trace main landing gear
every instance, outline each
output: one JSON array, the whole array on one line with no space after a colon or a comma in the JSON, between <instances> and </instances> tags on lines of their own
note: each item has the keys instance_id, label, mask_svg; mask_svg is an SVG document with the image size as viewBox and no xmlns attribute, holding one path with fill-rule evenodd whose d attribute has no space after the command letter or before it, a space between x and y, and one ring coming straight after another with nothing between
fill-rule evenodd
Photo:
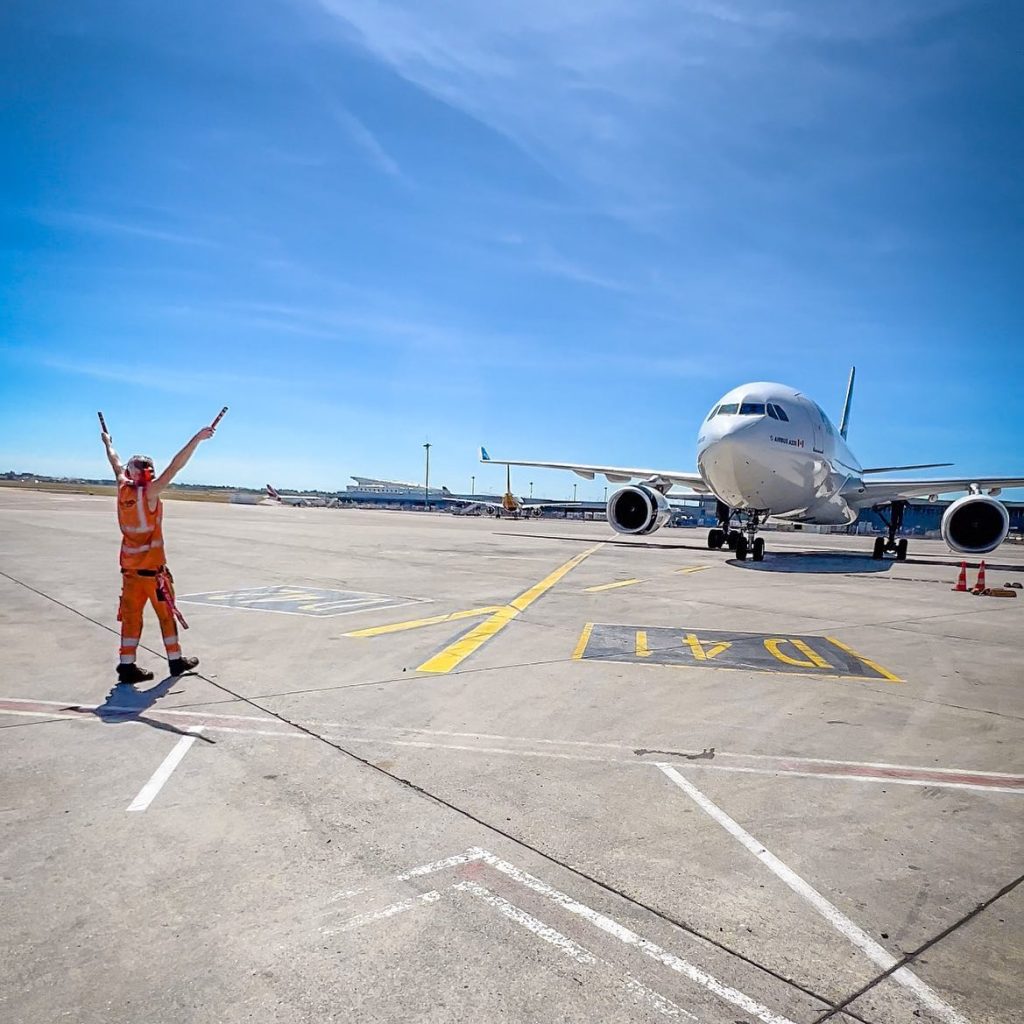
<instances>
[{"instance_id":1,"label":"main landing gear","mask_svg":"<svg viewBox=\"0 0 1024 1024\"><path fill-rule=\"evenodd\" d=\"M717 514L719 526L709 531L707 544L710 550L720 550L724 545L734 552L737 560L745 561L750 553L754 561L760 562L764 560L765 546L764 539L757 536L758 527L767 516L767 512L755 511L747 512L743 531L729 528L731 521L735 513L720 501L717 506Z\"/></svg>"},{"instance_id":2,"label":"main landing gear","mask_svg":"<svg viewBox=\"0 0 1024 1024\"><path fill-rule=\"evenodd\" d=\"M890 504L888 517L883 511L881 507L875 507L874 510L884 522L887 528L887 537L877 537L874 542L872 556L873 560L881 560L885 553L895 553L895 561L905 561L907 556L908 542L906 538L896 539L896 533L902 528L905 511L908 503L904 501L895 501Z\"/></svg>"}]
</instances>

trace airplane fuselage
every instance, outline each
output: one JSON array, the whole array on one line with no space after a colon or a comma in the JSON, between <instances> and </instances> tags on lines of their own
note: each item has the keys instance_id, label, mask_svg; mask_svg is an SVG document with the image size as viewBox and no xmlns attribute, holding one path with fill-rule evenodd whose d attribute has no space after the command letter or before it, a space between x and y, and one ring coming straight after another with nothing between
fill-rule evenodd
<instances>
[{"instance_id":1,"label":"airplane fuselage","mask_svg":"<svg viewBox=\"0 0 1024 1024\"><path fill-rule=\"evenodd\" d=\"M758 381L736 387L719 400L701 426L697 442L697 462L700 475L715 496L732 509L767 512L776 517L793 521L830 525L852 524L859 514L854 498L862 479L862 467L823 410L811 398L785 385Z\"/></svg>"}]
</instances>

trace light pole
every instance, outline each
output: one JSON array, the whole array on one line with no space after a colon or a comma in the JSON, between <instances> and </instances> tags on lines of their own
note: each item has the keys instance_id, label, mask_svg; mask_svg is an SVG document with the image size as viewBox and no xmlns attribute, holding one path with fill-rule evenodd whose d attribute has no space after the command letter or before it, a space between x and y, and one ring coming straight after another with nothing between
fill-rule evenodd
<instances>
[{"instance_id":1,"label":"light pole","mask_svg":"<svg viewBox=\"0 0 1024 1024\"><path fill-rule=\"evenodd\" d=\"M533 495L533 489L534 485L532 481L529 483L530 493L530 497L532 501Z\"/></svg>"},{"instance_id":2,"label":"light pole","mask_svg":"<svg viewBox=\"0 0 1024 1024\"><path fill-rule=\"evenodd\" d=\"M573 502L576 502L577 498L577 486L578 486L575 482L573 485Z\"/></svg>"},{"instance_id":3,"label":"light pole","mask_svg":"<svg viewBox=\"0 0 1024 1024\"><path fill-rule=\"evenodd\" d=\"M424 495L425 511L429 511L429 478L430 458L429 453L432 446L430 442L425 442L423 446L425 450L426 457Z\"/></svg>"},{"instance_id":4,"label":"light pole","mask_svg":"<svg viewBox=\"0 0 1024 1024\"><path fill-rule=\"evenodd\" d=\"M604 488L604 500L606 504L607 502L607 494L608 488L606 485Z\"/></svg>"},{"instance_id":5,"label":"light pole","mask_svg":"<svg viewBox=\"0 0 1024 1024\"><path fill-rule=\"evenodd\" d=\"M475 474L471 478L471 495L475 495Z\"/></svg>"}]
</instances>

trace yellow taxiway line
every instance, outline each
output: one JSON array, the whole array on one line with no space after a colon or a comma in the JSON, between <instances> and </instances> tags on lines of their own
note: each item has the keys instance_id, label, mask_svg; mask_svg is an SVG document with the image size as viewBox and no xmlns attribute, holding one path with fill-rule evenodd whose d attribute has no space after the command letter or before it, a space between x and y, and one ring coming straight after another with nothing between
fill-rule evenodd
<instances>
[{"instance_id":1,"label":"yellow taxiway line","mask_svg":"<svg viewBox=\"0 0 1024 1024\"><path fill-rule=\"evenodd\" d=\"M460 611L363 629L345 633L346 637L366 638L429 626L446 622L493 614L503 607L495 605Z\"/></svg>"},{"instance_id":2,"label":"yellow taxiway line","mask_svg":"<svg viewBox=\"0 0 1024 1024\"><path fill-rule=\"evenodd\" d=\"M651 578L632 578L584 588L584 592L591 593L595 593L617 589L634 585L646 582L651 582ZM708 565L699 565L680 568L672 571L677 574L689 574L702 571L711 567Z\"/></svg>"},{"instance_id":3,"label":"yellow taxiway line","mask_svg":"<svg viewBox=\"0 0 1024 1024\"><path fill-rule=\"evenodd\" d=\"M487 620L474 627L471 631L419 666L417 670L421 672L439 674L450 672L511 622L584 560L600 548L600 544L574 557L504 606L495 611Z\"/></svg>"},{"instance_id":4,"label":"yellow taxiway line","mask_svg":"<svg viewBox=\"0 0 1024 1024\"><path fill-rule=\"evenodd\" d=\"M631 586L643 582L641 578L633 578L584 588L584 592L593 593Z\"/></svg>"}]
</instances>

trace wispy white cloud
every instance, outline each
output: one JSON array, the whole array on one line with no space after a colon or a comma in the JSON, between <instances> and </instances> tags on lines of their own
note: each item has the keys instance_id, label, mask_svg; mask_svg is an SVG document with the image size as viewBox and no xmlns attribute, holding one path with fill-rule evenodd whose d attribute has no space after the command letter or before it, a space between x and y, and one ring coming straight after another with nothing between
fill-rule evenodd
<instances>
[{"instance_id":1,"label":"wispy white cloud","mask_svg":"<svg viewBox=\"0 0 1024 1024\"><path fill-rule=\"evenodd\" d=\"M536 268L544 273L580 284L615 293L633 293L638 289L626 279L610 274L604 274L581 262L574 261L552 251L544 251L533 260Z\"/></svg>"},{"instance_id":2,"label":"wispy white cloud","mask_svg":"<svg viewBox=\"0 0 1024 1024\"><path fill-rule=\"evenodd\" d=\"M792 145L785 131L801 131L832 116L837 99L855 106L893 100L869 67L831 60L811 43L839 44L895 37L914 24L942 16L959 1L848 5L807 0L781 0L767 8L725 0L683 0L669 6L657 0L501 0L487 4L458 0L424 4L414 0L312 0L339 24L348 39L426 93L509 139L561 181L598 197L604 212L639 225L655 225L667 210L690 212L722 188L764 188L765 151ZM934 71L925 53L908 54L908 75L918 60L921 88L934 88ZM829 162L821 155L804 162L803 173L829 173ZM794 182L775 177L769 184L795 190Z\"/></svg>"},{"instance_id":3,"label":"wispy white cloud","mask_svg":"<svg viewBox=\"0 0 1024 1024\"><path fill-rule=\"evenodd\" d=\"M142 221L91 213L61 210L43 210L36 213L35 218L46 225L61 229L106 234L129 236L176 245L199 246L212 246L216 244L210 239L196 235L165 229Z\"/></svg>"},{"instance_id":4,"label":"wispy white cloud","mask_svg":"<svg viewBox=\"0 0 1024 1024\"><path fill-rule=\"evenodd\" d=\"M166 366L160 363L127 362L74 357L6 345L0 347L0 356L20 365L39 367L53 372L153 391L171 394L221 393L224 388L273 390L282 386L282 377L269 375L263 376L205 369L194 374L168 373Z\"/></svg>"},{"instance_id":5,"label":"wispy white cloud","mask_svg":"<svg viewBox=\"0 0 1024 1024\"><path fill-rule=\"evenodd\" d=\"M350 111L331 101L329 106L330 114L335 121L346 133L354 144L358 147L374 166L384 173L394 178L403 178L402 172L398 163L385 148L377 136L358 118Z\"/></svg>"}]
</instances>

